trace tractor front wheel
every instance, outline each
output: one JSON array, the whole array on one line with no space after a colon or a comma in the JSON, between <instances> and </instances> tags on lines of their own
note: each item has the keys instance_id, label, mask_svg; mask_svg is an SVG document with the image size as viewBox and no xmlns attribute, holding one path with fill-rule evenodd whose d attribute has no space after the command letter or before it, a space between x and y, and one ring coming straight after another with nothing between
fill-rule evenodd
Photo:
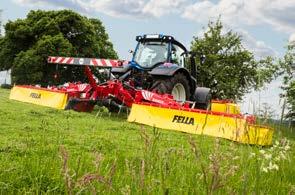
<instances>
[{"instance_id":1,"label":"tractor front wheel","mask_svg":"<svg viewBox=\"0 0 295 195\"><path fill-rule=\"evenodd\" d=\"M174 76L170 77L162 77L156 80L153 85L152 88L152 90L160 94L171 94L176 101L178 101L182 102L190 99L190 87L189 82L187 78L184 74L180 73L176 73Z\"/></svg>"}]
</instances>

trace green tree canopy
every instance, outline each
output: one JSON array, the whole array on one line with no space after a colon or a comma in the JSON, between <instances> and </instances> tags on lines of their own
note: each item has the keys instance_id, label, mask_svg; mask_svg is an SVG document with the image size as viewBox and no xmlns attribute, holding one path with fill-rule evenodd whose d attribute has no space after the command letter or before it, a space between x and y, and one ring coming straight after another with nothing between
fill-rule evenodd
<instances>
[{"instance_id":1,"label":"green tree canopy","mask_svg":"<svg viewBox=\"0 0 295 195\"><path fill-rule=\"evenodd\" d=\"M289 119L295 120L295 80L294 80L289 83L288 87L286 87L286 95L287 99L288 111L286 115L286 118L291 118Z\"/></svg>"},{"instance_id":2,"label":"green tree canopy","mask_svg":"<svg viewBox=\"0 0 295 195\"><path fill-rule=\"evenodd\" d=\"M289 118L295 120L295 79L294 81L295 73L295 43L289 43L287 47L287 51L283 58L280 60L280 64L282 69L283 79L283 84L282 88L283 88L285 93L281 95L285 97L286 97L287 109L288 111L285 118Z\"/></svg>"},{"instance_id":3,"label":"green tree canopy","mask_svg":"<svg viewBox=\"0 0 295 195\"><path fill-rule=\"evenodd\" d=\"M0 39L2 36L2 14L3 10L1 8L0 10Z\"/></svg>"},{"instance_id":4,"label":"green tree canopy","mask_svg":"<svg viewBox=\"0 0 295 195\"><path fill-rule=\"evenodd\" d=\"M199 85L211 88L212 92L213 98L240 100L245 93L249 92L249 90L254 88L257 89L263 86L264 83L269 82L273 79L275 74L278 70L278 66L273 64L273 58L269 57L259 60L255 60L253 53L243 47L242 42L242 37L231 31L223 33L224 29L220 19L215 22L209 22L208 29L201 38L195 37L191 44L191 51L198 54L202 54L206 55L206 59L205 63L199 65L197 69L197 81ZM199 63L197 58L195 63Z\"/></svg>"},{"instance_id":5,"label":"green tree canopy","mask_svg":"<svg viewBox=\"0 0 295 195\"><path fill-rule=\"evenodd\" d=\"M0 41L0 70L12 69L12 79L13 83L22 84L31 84L36 83L43 84L47 84L52 82L55 69L55 65L48 65L46 62L48 56L69 56L88 57L111 58L118 58L115 52L103 25L100 20L82 16L70 10L52 11L39 11L30 11L26 19L19 19L15 21L9 21L5 26L5 36ZM60 72L63 81L68 81L72 79L81 77L81 67L67 67L66 69L62 68Z\"/></svg>"}]
</instances>

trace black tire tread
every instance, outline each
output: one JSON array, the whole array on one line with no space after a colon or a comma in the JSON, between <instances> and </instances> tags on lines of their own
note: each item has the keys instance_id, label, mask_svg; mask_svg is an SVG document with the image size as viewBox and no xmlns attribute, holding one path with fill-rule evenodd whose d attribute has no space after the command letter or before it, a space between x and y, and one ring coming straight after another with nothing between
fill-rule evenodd
<instances>
[{"instance_id":1,"label":"black tire tread","mask_svg":"<svg viewBox=\"0 0 295 195\"><path fill-rule=\"evenodd\" d=\"M173 88L176 83L180 83L185 86L186 92L186 100L189 100L190 96L190 85L188 80L186 76L182 73L176 73L174 76L170 77L162 77L157 79L154 83L151 88L151 90L156 92L160 94L165 94L163 93L171 94Z\"/></svg>"}]
</instances>

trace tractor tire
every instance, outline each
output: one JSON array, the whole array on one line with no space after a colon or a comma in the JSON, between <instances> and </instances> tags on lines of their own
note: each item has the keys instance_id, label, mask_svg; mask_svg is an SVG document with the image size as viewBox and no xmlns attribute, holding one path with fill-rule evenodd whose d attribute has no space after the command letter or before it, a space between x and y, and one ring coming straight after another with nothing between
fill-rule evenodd
<instances>
[{"instance_id":1,"label":"tractor tire","mask_svg":"<svg viewBox=\"0 0 295 195\"><path fill-rule=\"evenodd\" d=\"M171 94L175 100L180 101L182 102L190 99L190 86L189 82L187 78L184 74L180 73L176 73L174 76L170 77L163 77L159 78L156 80L151 88L151 90L157 93L162 94Z\"/></svg>"},{"instance_id":2,"label":"tractor tire","mask_svg":"<svg viewBox=\"0 0 295 195\"><path fill-rule=\"evenodd\" d=\"M210 110L212 96L210 88L202 87L197 87L195 90L195 92L193 98L194 103L195 101L195 107L193 107L197 109L208 110L208 109Z\"/></svg>"}]
</instances>

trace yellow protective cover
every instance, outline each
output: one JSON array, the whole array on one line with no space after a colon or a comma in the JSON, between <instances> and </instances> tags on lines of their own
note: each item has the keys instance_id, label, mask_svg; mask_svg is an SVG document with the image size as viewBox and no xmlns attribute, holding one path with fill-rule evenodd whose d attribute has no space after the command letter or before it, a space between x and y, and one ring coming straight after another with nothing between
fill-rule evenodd
<instances>
[{"instance_id":1,"label":"yellow protective cover","mask_svg":"<svg viewBox=\"0 0 295 195\"><path fill-rule=\"evenodd\" d=\"M24 86L14 86L11 91L10 94L10 99L15 100L21 101L49 107L60 109L64 109L66 105L68 97L69 96L65 93L61 92L56 92L45 89L40 88L40 89L34 87Z\"/></svg>"},{"instance_id":2,"label":"yellow protective cover","mask_svg":"<svg viewBox=\"0 0 295 195\"><path fill-rule=\"evenodd\" d=\"M228 116L213 114L208 114L200 112L188 111L174 109L164 108L154 106L137 104L133 104L128 120L130 122L134 122L152 126L160 128L179 131L194 134L202 134L217 137L224 138L242 143L248 144L267 145L271 145L272 141L273 129L261 126L251 125L247 124L246 120L240 117Z\"/></svg>"},{"instance_id":3,"label":"yellow protective cover","mask_svg":"<svg viewBox=\"0 0 295 195\"><path fill-rule=\"evenodd\" d=\"M240 109L238 105L233 103L224 103L212 102L211 105L211 110L213 111L226 113L231 114L240 114Z\"/></svg>"}]
</instances>

